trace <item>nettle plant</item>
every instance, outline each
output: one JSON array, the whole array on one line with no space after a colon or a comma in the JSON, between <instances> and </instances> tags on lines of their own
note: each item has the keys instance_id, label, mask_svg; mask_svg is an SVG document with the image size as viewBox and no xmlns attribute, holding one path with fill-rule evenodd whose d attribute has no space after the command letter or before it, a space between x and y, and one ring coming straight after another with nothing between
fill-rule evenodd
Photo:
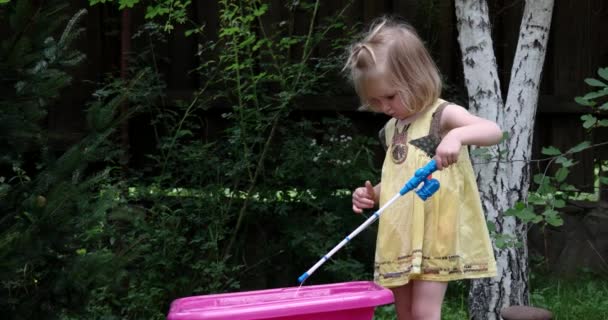
<instances>
[{"instance_id":1,"label":"nettle plant","mask_svg":"<svg viewBox=\"0 0 608 320\"><path fill-rule=\"evenodd\" d=\"M344 189L374 176L372 162L375 140L356 136L348 138L354 128L347 118L321 119L316 115L307 119L307 112L297 113L310 97L331 95L340 89L338 83L347 83L340 76L344 51L352 32L343 21L345 8L329 16L321 15L324 9L320 0L289 2L278 8L269 5L267 1L249 1L219 0L218 37L199 44L198 51L200 62L195 71L202 86L195 91L192 101L159 108L153 122L157 133L157 153L148 156L152 160L145 183L162 188L175 187L192 193L192 197L149 197L145 199L155 213L181 222L179 231L192 228L191 232L183 232L185 241L184 252L200 246L202 251L192 265L203 270L197 274L212 273L218 284L211 286L207 279L196 292L215 292L228 289L226 283L236 286L240 280L259 279L277 282L276 272L286 275L296 259L301 259L303 265L322 254L342 234L341 230L350 230L358 217L350 212L349 200ZM358 273L365 268L348 259L334 261L334 275ZM210 121L224 123L212 137L201 137L200 133L208 130ZM272 21L272 11L287 9L282 21ZM268 244L262 248L253 244L264 239ZM203 269L212 263L219 267L210 271ZM243 286L268 286L264 284L243 283ZM338 38L329 40L329 34L340 34Z\"/></svg>"},{"instance_id":2,"label":"nettle plant","mask_svg":"<svg viewBox=\"0 0 608 320\"><path fill-rule=\"evenodd\" d=\"M534 175L533 179L536 189L529 192L528 197L525 201L517 202L515 206L505 212L505 216L513 216L527 223L538 224L543 228L547 226L558 227L563 225L563 220L558 210L565 207L568 200L576 200L581 199L594 200L596 196L590 196L566 181L573 166L577 164L572 157L577 153L592 148L608 144L608 142L602 142L594 145L589 141L583 141L569 149L564 151L552 146L542 148L542 154L548 157L537 161L548 161L544 172ZM588 136L592 135L593 131L602 127L608 127L608 119L600 119L601 113L608 110L608 68L599 68L598 73L600 79L591 78L585 79L586 84L590 85L594 90L582 96L576 97L575 100L579 105L590 108L590 112L581 116L582 126L587 130ZM494 227L490 225L490 231L495 238L497 246L502 247L524 245L510 235L497 234ZM601 164L596 178L595 184L598 189L603 185L608 185L608 177L601 175L602 169ZM557 167L553 174L549 174L549 169L552 165Z\"/></svg>"},{"instance_id":3,"label":"nettle plant","mask_svg":"<svg viewBox=\"0 0 608 320\"><path fill-rule=\"evenodd\" d=\"M187 10L191 3L191 0L155 0L151 1L146 1L146 9L145 18L150 20L159 19L163 20L163 30L167 32L174 30L174 24L183 24L188 22ZM121 10L134 7L144 1L138 0L89 0L90 5L109 3L117 4L120 11ZM199 29L187 30L187 34L200 31Z\"/></svg>"}]
</instances>

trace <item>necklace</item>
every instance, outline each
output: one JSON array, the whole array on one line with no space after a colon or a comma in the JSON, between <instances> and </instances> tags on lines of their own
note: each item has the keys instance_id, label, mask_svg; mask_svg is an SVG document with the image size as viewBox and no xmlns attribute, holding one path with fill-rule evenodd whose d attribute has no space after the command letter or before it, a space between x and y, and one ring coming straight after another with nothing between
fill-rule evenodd
<instances>
[{"instance_id":1,"label":"necklace","mask_svg":"<svg viewBox=\"0 0 608 320\"><path fill-rule=\"evenodd\" d=\"M396 164L400 164L404 162L407 156L408 151L407 142L407 131L409 127L409 123L402 126L401 132L399 129L398 120L395 124L395 128L394 133L392 138L391 151L392 161Z\"/></svg>"}]
</instances>

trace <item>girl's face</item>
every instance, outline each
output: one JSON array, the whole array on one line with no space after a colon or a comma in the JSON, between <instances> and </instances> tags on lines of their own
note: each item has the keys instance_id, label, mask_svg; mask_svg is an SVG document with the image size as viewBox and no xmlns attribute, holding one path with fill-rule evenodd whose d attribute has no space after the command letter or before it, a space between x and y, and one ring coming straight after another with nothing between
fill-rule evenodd
<instances>
[{"instance_id":1,"label":"girl's face","mask_svg":"<svg viewBox=\"0 0 608 320\"><path fill-rule=\"evenodd\" d=\"M389 116L399 119L404 119L412 115L412 114L404 104L396 88L388 84L385 80L379 79L375 79L371 81L368 81L366 93L367 93L367 100L370 106L374 111L381 112Z\"/></svg>"}]
</instances>

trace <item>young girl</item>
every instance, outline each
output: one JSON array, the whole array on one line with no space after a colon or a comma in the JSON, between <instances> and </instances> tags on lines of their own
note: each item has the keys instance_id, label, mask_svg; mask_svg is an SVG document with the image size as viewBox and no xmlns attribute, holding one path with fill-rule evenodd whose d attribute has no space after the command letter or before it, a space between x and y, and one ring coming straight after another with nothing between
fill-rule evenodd
<instances>
[{"instance_id":1,"label":"young girl","mask_svg":"<svg viewBox=\"0 0 608 320\"><path fill-rule=\"evenodd\" d=\"M353 192L353 210L359 213L378 204L382 205L396 194L416 171L434 158L439 170L432 176L441 182L440 191L424 202L411 191L385 209L380 218L377 240L374 279L380 284L393 290L398 319L440 319L441 307L448 281L457 279L491 277L496 273L494 256L480 201L475 177L468 154L467 145L489 146L498 143L503 135L500 129L494 122L474 116L462 107L440 99L441 83L438 71L422 42L410 26L383 18L372 27L363 40L351 46L350 55L345 67L364 106L392 117L381 131L381 140L387 151L383 165L381 182L374 186L368 181Z\"/></svg>"}]
</instances>

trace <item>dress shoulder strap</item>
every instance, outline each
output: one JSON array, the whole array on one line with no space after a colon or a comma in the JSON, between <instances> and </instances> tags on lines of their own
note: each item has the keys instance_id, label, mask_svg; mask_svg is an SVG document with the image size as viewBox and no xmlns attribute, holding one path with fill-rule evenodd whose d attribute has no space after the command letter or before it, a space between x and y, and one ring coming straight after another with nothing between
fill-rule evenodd
<instances>
[{"instance_id":1,"label":"dress shoulder strap","mask_svg":"<svg viewBox=\"0 0 608 320\"><path fill-rule=\"evenodd\" d=\"M432 118L429 130L429 134L438 138L442 138L445 133L446 132L441 132L441 128L440 124L441 118L443 111L450 103L451 102L445 101L439 105L436 109L432 116Z\"/></svg>"}]
</instances>

